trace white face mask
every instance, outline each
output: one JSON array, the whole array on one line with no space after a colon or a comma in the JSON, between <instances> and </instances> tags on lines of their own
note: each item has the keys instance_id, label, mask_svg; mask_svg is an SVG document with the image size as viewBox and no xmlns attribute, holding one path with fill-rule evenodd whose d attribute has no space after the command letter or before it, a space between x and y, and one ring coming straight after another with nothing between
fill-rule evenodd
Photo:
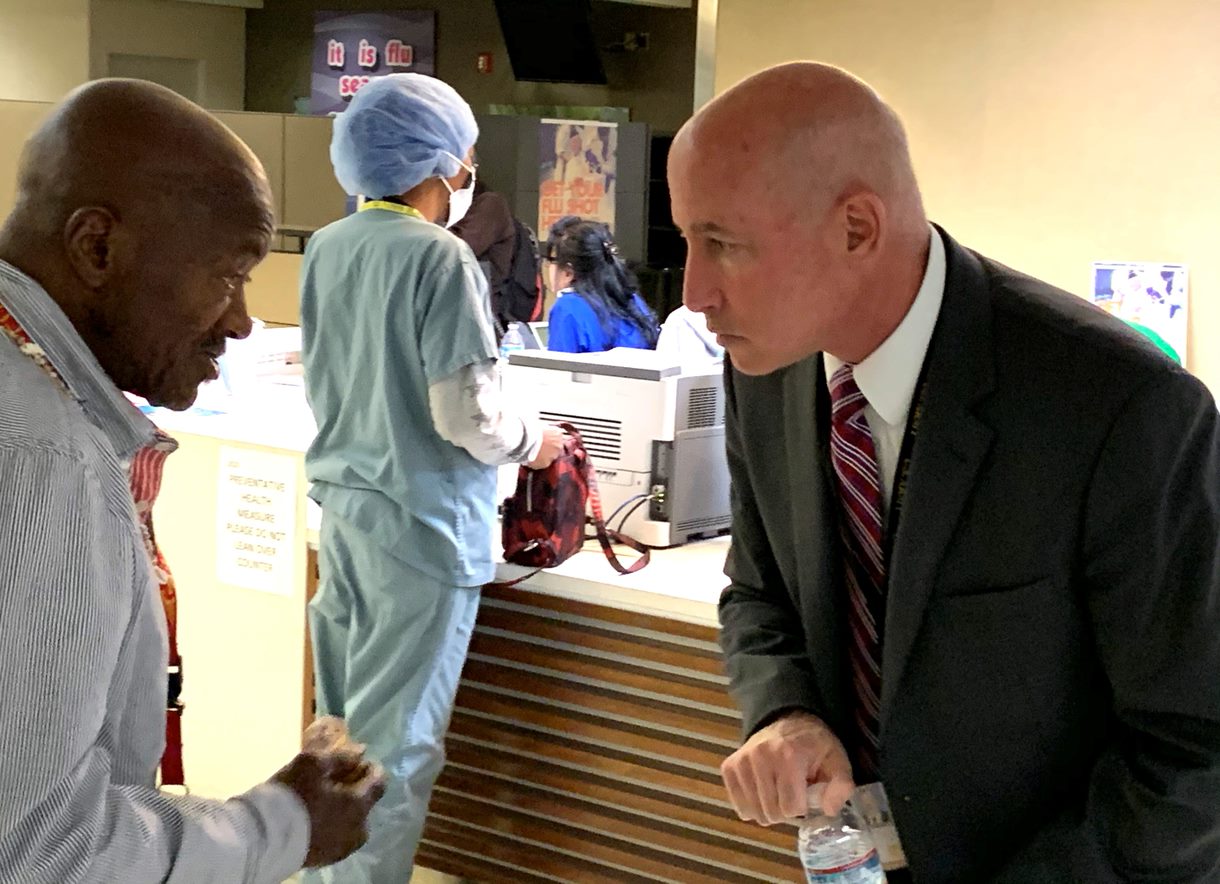
<instances>
[{"instance_id":1,"label":"white face mask","mask_svg":"<svg viewBox=\"0 0 1220 884\"><path fill-rule=\"evenodd\" d=\"M472 204L476 179L476 170L459 159L459 164L465 169L471 172L471 176L467 186L455 191L443 177L442 182L450 194L448 215L445 227L449 229L463 219L468 212Z\"/></svg>"}]
</instances>

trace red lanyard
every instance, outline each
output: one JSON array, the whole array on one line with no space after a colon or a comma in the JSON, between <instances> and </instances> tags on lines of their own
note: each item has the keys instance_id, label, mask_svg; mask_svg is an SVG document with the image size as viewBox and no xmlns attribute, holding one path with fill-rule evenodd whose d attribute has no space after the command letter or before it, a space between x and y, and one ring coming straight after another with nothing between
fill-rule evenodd
<instances>
[{"instance_id":1,"label":"red lanyard","mask_svg":"<svg viewBox=\"0 0 1220 884\"><path fill-rule=\"evenodd\" d=\"M169 651L166 738L166 746L161 765L161 780L164 785L184 785L181 738L181 662L177 645L177 602L174 582L163 557L156 545L152 525L152 507L159 489L164 460L177 446L173 439L158 431L155 440L134 454L129 470L129 482L138 523L154 575L158 581L167 627ZM66 395L71 395L68 386L45 353L4 306L0 303L0 329L18 346L22 353L34 361Z\"/></svg>"}]
</instances>

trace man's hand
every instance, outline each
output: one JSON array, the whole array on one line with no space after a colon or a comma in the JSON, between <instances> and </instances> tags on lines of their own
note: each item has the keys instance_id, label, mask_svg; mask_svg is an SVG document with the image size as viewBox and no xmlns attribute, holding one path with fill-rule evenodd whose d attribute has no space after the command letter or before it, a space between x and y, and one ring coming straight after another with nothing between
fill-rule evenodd
<instances>
[{"instance_id":1,"label":"man's hand","mask_svg":"<svg viewBox=\"0 0 1220 884\"><path fill-rule=\"evenodd\" d=\"M364 759L364 746L351 740L342 721L331 717L316 720L306 732L301 753L270 780L287 786L297 793L306 807L311 822L310 843L305 862L305 867L321 867L340 861L361 847L367 839L366 821L369 813L385 791L385 777L379 766Z\"/></svg>"},{"instance_id":2,"label":"man's hand","mask_svg":"<svg viewBox=\"0 0 1220 884\"><path fill-rule=\"evenodd\" d=\"M553 462L563 451L567 435L561 428L551 425L546 425L543 429L542 444L536 457L527 464L529 469L536 470L544 469L550 466Z\"/></svg>"},{"instance_id":3,"label":"man's hand","mask_svg":"<svg viewBox=\"0 0 1220 884\"><path fill-rule=\"evenodd\" d=\"M797 711L787 714L753 734L742 747L722 763L721 772L735 810L742 819L772 825L805 816L807 811L806 789L809 783L827 783L823 798L823 811L830 815L837 814L855 788L849 759L842 744L820 719L809 713Z\"/></svg>"}]
</instances>

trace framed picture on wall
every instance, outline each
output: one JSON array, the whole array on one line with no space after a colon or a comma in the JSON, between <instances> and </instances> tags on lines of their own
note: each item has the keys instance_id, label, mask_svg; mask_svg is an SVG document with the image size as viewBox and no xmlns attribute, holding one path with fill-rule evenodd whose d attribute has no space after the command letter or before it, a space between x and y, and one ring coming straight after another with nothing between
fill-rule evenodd
<instances>
[{"instance_id":1,"label":"framed picture on wall","mask_svg":"<svg viewBox=\"0 0 1220 884\"><path fill-rule=\"evenodd\" d=\"M1147 336L1164 352L1180 364L1186 365L1188 328L1188 269L1185 265L1142 262L1093 262L1091 293L1095 303Z\"/></svg>"}]
</instances>

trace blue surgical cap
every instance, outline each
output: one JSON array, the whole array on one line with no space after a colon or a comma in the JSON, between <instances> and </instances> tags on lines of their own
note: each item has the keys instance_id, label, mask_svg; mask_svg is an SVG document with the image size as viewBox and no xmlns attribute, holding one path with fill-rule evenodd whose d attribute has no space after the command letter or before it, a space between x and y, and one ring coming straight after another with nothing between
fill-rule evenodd
<instances>
[{"instance_id":1,"label":"blue surgical cap","mask_svg":"<svg viewBox=\"0 0 1220 884\"><path fill-rule=\"evenodd\" d=\"M374 197L402 194L431 177L452 177L461 170L457 158L464 158L477 139L478 129L471 107L451 86L431 76L404 73L375 78L357 92L346 111L335 117L330 153L337 179L347 194Z\"/></svg>"}]
</instances>

